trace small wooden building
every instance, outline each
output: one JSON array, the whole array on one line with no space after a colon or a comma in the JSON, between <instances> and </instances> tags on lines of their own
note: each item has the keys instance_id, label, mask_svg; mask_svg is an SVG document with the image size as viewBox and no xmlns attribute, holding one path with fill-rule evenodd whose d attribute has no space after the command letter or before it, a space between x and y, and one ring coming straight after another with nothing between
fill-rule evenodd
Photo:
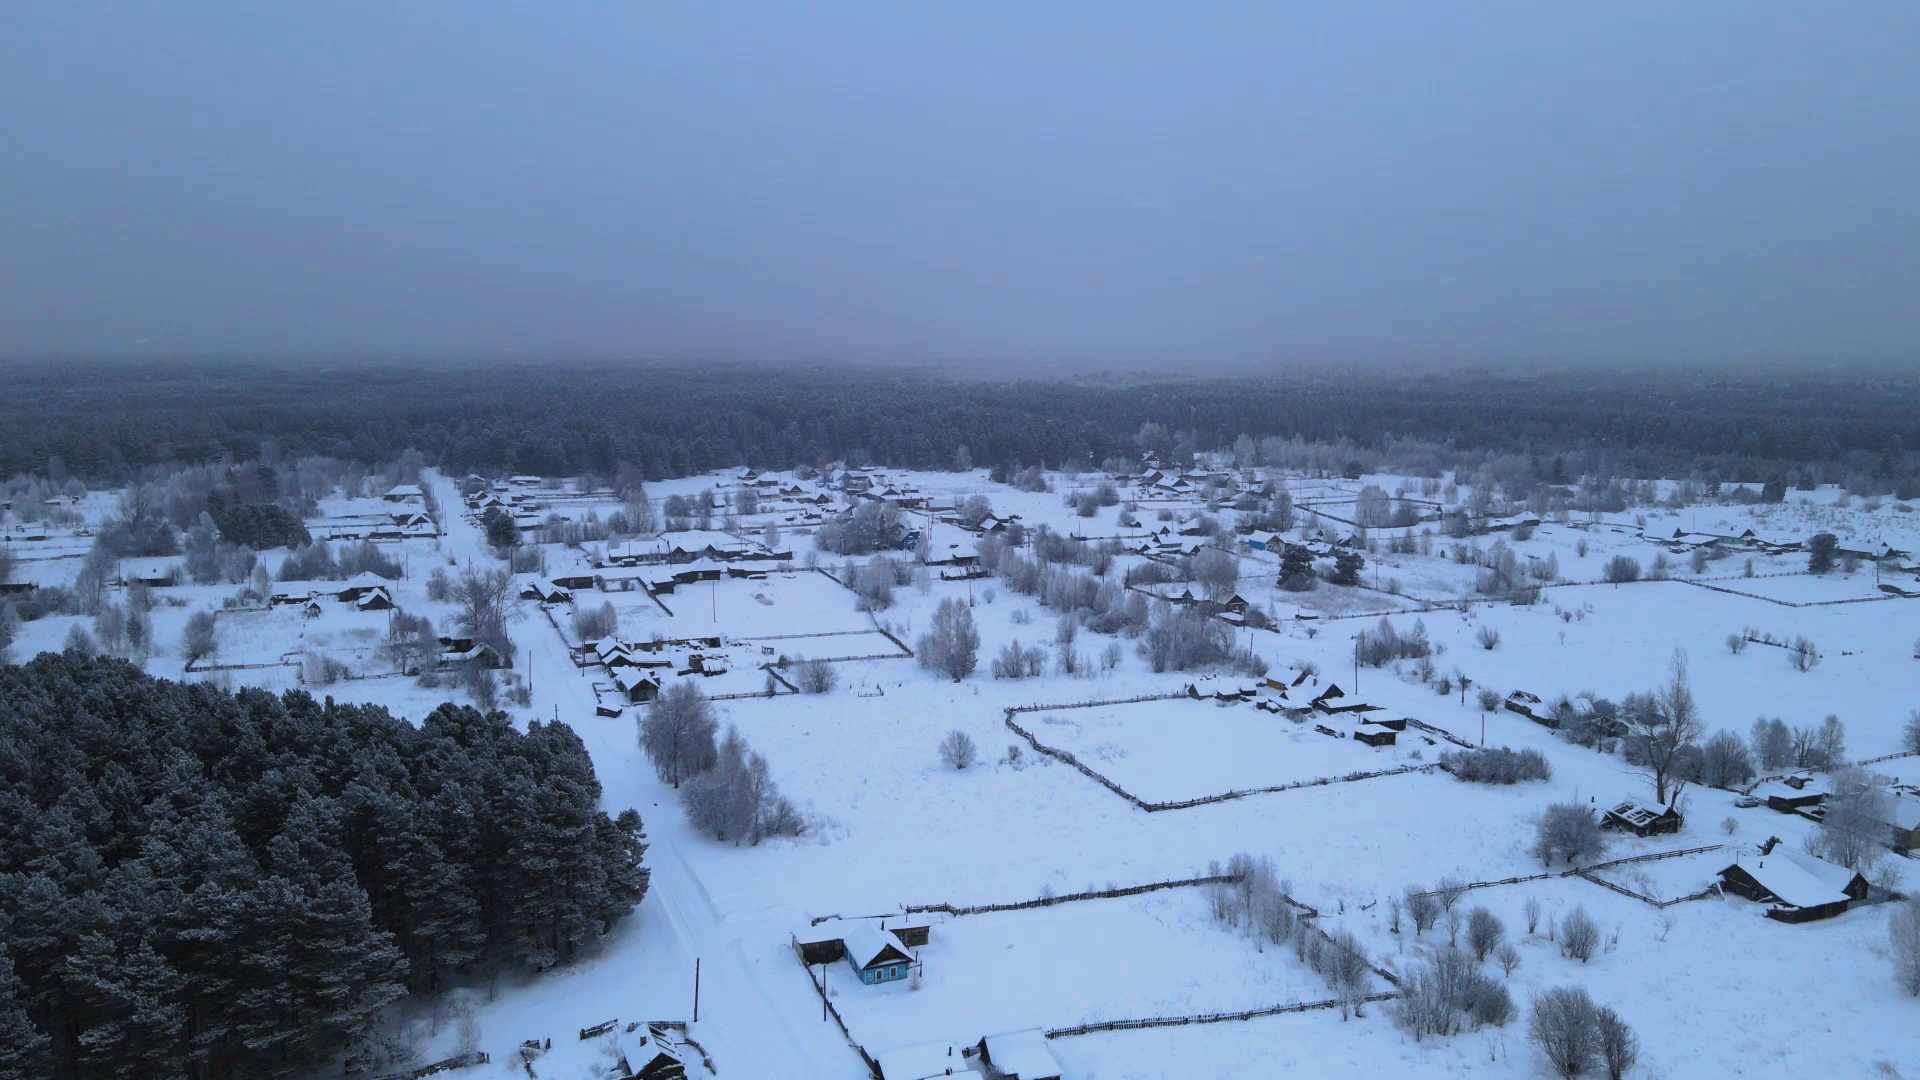
<instances>
[{"instance_id":1,"label":"small wooden building","mask_svg":"<svg viewBox=\"0 0 1920 1080\"><path fill-rule=\"evenodd\" d=\"M356 603L368 594L376 590L386 591L391 584L388 580L370 571L364 571L345 583L337 597L342 603Z\"/></svg>"},{"instance_id":2,"label":"small wooden building","mask_svg":"<svg viewBox=\"0 0 1920 1080\"><path fill-rule=\"evenodd\" d=\"M630 702L635 704L651 702L657 697L661 688L660 680L648 670L634 666L622 666L612 673L614 682Z\"/></svg>"},{"instance_id":3,"label":"small wooden building","mask_svg":"<svg viewBox=\"0 0 1920 1080\"><path fill-rule=\"evenodd\" d=\"M914 963L905 944L891 931L884 929L877 923L864 921L849 929L843 941L846 961L864 985L873 985L907 978Z\"/></svg>"},{"instance_id":4,"label":"small wooden building","mask_svg":"<svg viewBox=\"0 0 1920 1080\"><path fill-rule=\"evenodd\" d=\"M980 1059L990 1080L1061 1080L1063 1069L1048 1047L1044 1031L1035 1028L984 1037L978 1046Z\"/></svg>"},{"instance_id":5,"label":"small wooden building","mask_svg":"<svg viewBox=\"0 0 1920 1080\"><path fill-rule=\"evenodd\" d=\"M1601 823L1602 827L1632 832L1642 838L1656 835L1678 833L1685 820L1675 807L1653 808L1633 800L1626 800L1605 811Z\"/></svg>"},{"instance_id":6,"label":"small wooden building","mask_svg":"<svg viewBox=\"0 0 1920 1080\"><path fill-rule=\"evenodd\" d=\"M1397 741L1397 732L1385 729L1369 730L1362 728L1353 732L1353 738L1368 745L1377 747L1395 745Z\"/></svg>"},{"instance_id":7,"label":"small wooden building","mask_svg":"<svg viewBox=\"0 0 1920 1080\"><path fill-rule=\"evenodd\" d=\"M1869 885L1858 873L1781 845L1774 837L1756 854L1744 855L1718 873L1726 890L1754 901L1771 905L1765 915L1780 922L1798 923L1834 917L1846 911L1851 902L1867 897Z\"/></svg>"}]
</instances>

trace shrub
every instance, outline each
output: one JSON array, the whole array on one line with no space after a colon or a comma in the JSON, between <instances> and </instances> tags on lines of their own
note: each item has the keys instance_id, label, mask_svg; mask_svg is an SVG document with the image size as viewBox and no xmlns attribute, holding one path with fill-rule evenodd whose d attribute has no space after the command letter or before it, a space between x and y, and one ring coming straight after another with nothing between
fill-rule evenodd
<instances>
[{"instance_id":1,"label":"shrub","mask_svg":"<svg viewBox=\"0 0 1920 1080\"><path fill-rule=\"evenodd\" d=\"M1618 584L1638 581L1641 576L1641 567L1638 561L1628 555L1617 555L1608 560L1603 569L1603 580L1608 583Z\"/></svg>"},{"instance_id":2,"label":"shrub","mask_svg":"<svg viewBox=\"0 0 1920 1080\"><path fill-rule=\"evenodd\" d=\"M1598 926L1582 906L1577 906L1561 924L1561 950L1564 956L1586 963L1591 959L1598 944L1599 936Z\"/></svg>"},{"instance_id":3,"label":"shrub","mask_svg":"<svg viewBox=\"0 0 1920 1080\"><path fill-rule=\"evenodd\" d=\"M1497 648L1501 642L1501 636L1497 630L1487 625L1482 625L1476 635L1476 641L1484 650L1491 651Z\"/></svg>"},{"instance_id":4,"label":"shrub","mask_svg":"<svg viewBox=\"0 0 1920 1080\"><path fill-rule=\"evenodd\" d=\"M957 729L948 733L941 741L938 748L939 755L943 764L955 770L964 770L972 764L977 755L976 745L969 735Z\"/></svg>"},{"instance_id":5,"label":"shrub","mask_svg":"<svg viewBox=\"0 0 1920 1080\"><path fill-rule=\"evenodd\" d=\"M836 670L828 662L818 659L800 661L797 667L797 683L804 692L812 694L824 694L832 690L837 684L838 678Z\"/></svg>"},{"instance_id":6,"label":"shrub","mask_svg":"<svg viewBox=\"0 0 1920 1080\"><path fill-rule=\"evenodd\" d=\"M1551 768L1545 756L1538 750L1528 749L1517 751L1505 747L1447 751L1440 758L1440 764L1458 779L1469 782L1493 784L1512 784L1524 781L1546 781L1551 779Z\"/></svg>"}]
</instances>

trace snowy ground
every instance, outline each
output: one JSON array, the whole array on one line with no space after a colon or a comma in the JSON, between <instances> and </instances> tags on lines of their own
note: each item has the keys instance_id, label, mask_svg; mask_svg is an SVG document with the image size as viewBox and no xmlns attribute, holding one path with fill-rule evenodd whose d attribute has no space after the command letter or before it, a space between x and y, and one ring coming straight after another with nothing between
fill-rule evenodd
<instances>
[{"instance_id":1,"label":"snowy ground","mask_svg":"<svg viewBox=\"0 0 1920 1080\"><path fill-rule=\"evenodd\" d=\"M1351 696L1490 744L1541 749L1556 771L1552 782L1490 789L1426 771L1148 814L1075 771L1027 750L1002 721L1004 708L1176 692L1187 678L1150 672L1129 643L1114 670L996 682L987 663L1007 642L1052 643L1054 615L988 580L901 587L881 620L911 645L942 598L972 599L982 641L980 671L957 685L900 658L840 662L833 692L719 703L813 824L807 836L740 849L696 836L635 745L635 715L595 717L594 672L571 664L569 608L555 610L561 633L531 607L512 628L532 702L512 713L573 723L594 756L608 811L640 808L652 839L653 892L599 954L558 972L489 987L476 1018L495 1065L455 1075L506 1079L513 1047L611 1019L691 1019L694 960L701 961L700 1039L725 1075L854 1078L864 1067L829 1022L787 942L811 916L898 911L901 904L995 902L1193 875L1241 850L1273 857L1295 895L1362 939L1376 963L1400 969L1437 934L1390 933L1386 897L1410 885L1534 874L1530 820L1553 801L1605 804L1649 791L1624 760L1573 747L1513 713L1480 714L1473 692L1440 696L1405 670L1351 669L1352 636L1377 620L1326 617L1462 599L1477 575L1437 536L1430 555L1371 556L1366 581L1398 579L1406 597L1323 585L1310 594L1277 593L1262 553L1244 558L1241 595L1281 616L1277 630L1236 632L1286 674L1310 662ZM1828 922L1788 927L1737 898L1654 908L1577 878L1471 891L1502 918L1524 954L1514 993L1576 982L1619 1010L1646 1043L1649 1077L1914 1076L1920 1042L1882 956L1888 909L1867 905ZM1802 725L1840 714L1853 756L1887 754L1920 694L1920 605L1906 599L1800 608L1778 605L1875 596L1873 572L1745 578L1741 555L1714 561L1699 575L1747 597L1671 582L1553 587L1531 608L1487 604L1393 615L1401 633L1421 621L1439 650L1433 665L1499 691L1617 696L1654 687L1682 648L1707 725L1742 732L1762 713ZM1197 893L1179 892L936 923L922 986L861 987L837 976L834 999L870 1052L927 1040L973 1041L989 1031L1322 997L1325 990L1289 953L1262 953L1207 923ZM1317 1012L1228 1024L1069 1037L1051 1044L1073 1080L1254 1075L1540 1076L1522 1026L1415 1044L1375 1005L1362 1020ZM1030 728L1147 799L1169 799L1434 759L1441 750L1406 732L1399 747L1378 750L1242 705L1170 701L1023 715ZM582 593L580 606L613 603L626 638L727 634L766 659L873 655L894 650L840 584L799 568L756 580L694 585L662 598L672 615L639 593ZM1920 548L1920 515L1837 502L1830 488L1776 507L1643 512L1649 534L1698 529L1798 538L1823 527L1852 542ZM374 675L386 617L326 602L317 621L284 610L220 616L218 664L267 663L314 648ZM1734 806L1731 794L1690 788L1681 835L1613 841L1610 858L1723 843L1805 842L1806 819ZM447 535L388 546L407 568L394 599L449 630L452 611L425 598L429 568L495 565L443 479L436 483ZM1665 549L1642 538L1634 514L1601 523L1548 523L1514 552L1558 562L1561 578L1588 582L1615 553L1649 562ZM970 474L887 474L946 500L986 493L998 512L1086 536L1126 535L1114 506L1080 519L1053 493L1017 493ZM159 591L151 672L180 677L179 632L194 609L218 608L233 586L187 586ZM1524 925L1529 896L1556 919L1580 904L1618 941L1583 966ZM401 678L359 678L311 689L416 717L458 692ZM1710 854L1611 869L1607 879L1656 896L1684 896L1718 868ZM1782 650L1756 644L1735 655L1724 639L1747 628L1818 644L1822 663L1798 673ZM193 677L283 689L301 684L298 667L214 671ZM959 774L941 767L935 745L951 729L973 736L984 760ZM74 619L57 616L24 625L15 655L59 647ZM26 581L70 582L78 560L22 563ZM700 495L732 480L709 476L653 485L652 496ZM1191 499L1141 504L1142 525L1199 508ZM1752 556L1757 576L1804 569L1804 556ZM561 513L611 512L612 503L553 499ZM1084 630L1075 647L1097 658L1107 641ZM452 1037L443 1028L421 1051L431 1061ZM579 553L552 547L549 566L571 565ZM1692 576L1686 555L1668 554L1675 576ZM1476 642L1482 626L1501 635L1492 651ZM111 513L111 497L95 495L88 514ZM811 544L787 529L801 565ZM1348 733L1357 717L1319 720ZM1314 482L1334 495L1357 485Z\"/></svg>"}]
</instances>

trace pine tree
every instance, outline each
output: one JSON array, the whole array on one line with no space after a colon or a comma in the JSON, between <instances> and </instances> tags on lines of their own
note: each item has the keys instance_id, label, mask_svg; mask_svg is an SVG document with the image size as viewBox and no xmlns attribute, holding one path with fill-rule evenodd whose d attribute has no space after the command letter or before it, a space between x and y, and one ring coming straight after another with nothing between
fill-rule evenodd
<instances>
[{"instance_id":1,"label":"pine tree","mask_svg":"<svg viewBox=\"0 0 1920 1080\"><path fill-rule=\"evenodd\" d=\"M22 999L23 985L15 974L12 962L4 951L0 951L0 1080L36 1080L52 1074L48 1055L49 1037L30 1021Z\"/></svg>"}]
</instances>

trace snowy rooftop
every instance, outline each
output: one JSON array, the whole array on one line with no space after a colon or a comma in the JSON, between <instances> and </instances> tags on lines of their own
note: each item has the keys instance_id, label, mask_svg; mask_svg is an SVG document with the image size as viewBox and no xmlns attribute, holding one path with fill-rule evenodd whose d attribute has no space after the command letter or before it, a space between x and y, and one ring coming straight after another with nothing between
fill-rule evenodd
<instances>
[{"instance_id":1,"label":"snowy rooftop","mask_svg":"<svg viewBox=\"0 0 1920 1080\"><path fill-rule=\"evenodd\" d=\"M1780 846L1767 856L1744 855L1736 863L1766 889L1785 903L1797 907L1805 908L1846 901L1850 899L1840 888L1851 878L1851 872ZM1840 881L1834 882L1830 873L1810 867L1806 863L1818 863L1844 875Z\"/></svg>"},{"instance_id":2,"label":"snowy rooftop","mask_svg":"<svg viewBox=\"0 0 1920 1080\"><path fill-rule=\"evenodd\" d=\"M1037 1028L985 1037L987 1057L996 1072L1009 1076L1016 1076L1021 1080L1041 1080L1060 1077L1062 1069L1048 1046L1043 1032Z\"/></svg>"},{"instance_id":3,"label":"snowy rooftop","mask_svg":"<svg viewBox=\"0 0 1920 1080\"><path fill-rule=\"evenodd\" d=\"M921 1080L971 1072L967 1061L954 1046L943 1043L923 1043L898 1048L875 1055L882 1076L887 1080Z\"/></svg>"}]
</instances>

